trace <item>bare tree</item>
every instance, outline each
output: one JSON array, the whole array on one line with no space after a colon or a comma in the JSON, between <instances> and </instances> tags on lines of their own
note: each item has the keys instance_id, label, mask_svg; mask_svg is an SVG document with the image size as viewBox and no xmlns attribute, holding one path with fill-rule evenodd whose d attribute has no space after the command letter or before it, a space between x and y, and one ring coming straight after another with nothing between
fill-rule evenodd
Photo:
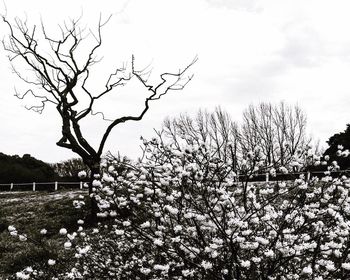
<instances>
[{"instance_id":1,"label":"bare tree","mask_svg":"<svg viewBox=\"0 0 350 280\"><path fill-rule=\"evenodd\" d=\"M290 163L294 156L310 142L306 135L306 115L298 105L293 106L289 106L282 102L277 105L273 105L270 103L261 103L257 106L250 105L248 109L243 114L243 121L240 133L240 146L244 154L259 148L265 157L266 166L272 166L279 167Z\"/></svg>"},{"instance_id":2,"label":"bare tree","mask_svg":"<svg viewBox=\"0 0 350 280\"><path fill-rule=\"evenodd\" d=\"M194 143L198 145L206 144L212 152L212 156L216 157L225 162L231 161L234 166L235 171L236 170L237 160L237 145L238 127L236 123L232 120L230 115L219 107L217 107L214 112L209 112L206 110L199 110L195 118L193 118L186 114L183 114L176 118L170 119L166 119L163 124L163 130L166 136L180 149L181 140L185 140L189 145Z\"/></svg>"},{"instance_id":3,"label":"bare tree","mask_svg":"<svg viewBox=\"0 0 350 280\"><path fill-rule=\"evenodd\" d=\"M51 165L57 175L62 178L67 179L78 179L78 173L81 171L85 171L87 174L89 171L88 167L84 164L81 158L72 158L67 160L59 162L60 163L55 163Z\"/></svg>"},{"instance_id":4,"label":"bare tree","mask_svg":"<svg viewBox=\"0 0 350 280\"><path fill-rule=\"evenodd\" d=\"M125 66L118 68L106 78L104 86L98 91L91 90L88 85L88 81L91 76L91 67L100 61L96 57L96 53L102 44L102 29L109 19L103 21L100 16L96 33L80 28L79 20L72 20L60 27L61 36L50 37L43 23L39 26L29 26L26 20L15 18L12 23L3 15L3 20L9 31L8 37L3 40L3 45L6 50L14 72L24 81L40 91L36 92L32 89L28 89L23 95L16 92L17 97L23 98L30 93L40 101L40 105L28 107L28 109L41 113L47 104L51 103L55 105L62 122L62 136L57 143L58 146L71 150L80 156L91 171L91 178L100 171L100 162L106 142L113 128L122 123L129 121L140 121L148 110L152 101L158 100L169 92L183 89L192 78L192 75L186 76L186 71L196 62L196 58L183 69L173 73L165 72L160 75L161 82L155 85L151 85L148 80L149 74L146 69L136 71L134 57L132 57L130 70ZM96 101L112 93L116 88L125 85L130 79L135 79L142 84L149 94L144 100L144 107L137 115L127 115L113 119L109 119L109 123L101 138L97 147L93 147L86 139L80 125L81 121L90 115L100 113L105 120L104 112L95 112ZM17 61L29 67L31 78L18 69ZM88 38L96 41L90 46L85 58L86 46L81 44ZM90 183L90 193L92 188Z\"/></svg>"}]
</instances>

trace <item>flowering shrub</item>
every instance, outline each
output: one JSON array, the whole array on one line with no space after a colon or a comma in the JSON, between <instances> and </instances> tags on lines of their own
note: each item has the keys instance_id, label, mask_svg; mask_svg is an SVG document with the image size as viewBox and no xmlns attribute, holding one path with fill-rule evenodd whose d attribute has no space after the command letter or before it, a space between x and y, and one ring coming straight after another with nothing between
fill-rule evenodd
<instances>
[{"instance_id":1,"label":"flowering shrub","mask_svg":"<svg viewBox=\"0 0 350 280\"><path fill-rule=\"evenodd\" d=\"M98 203L100 223L95 229L84 230L82 221L78 221L78 232L69 233L63 229L59 233L68 236L64 246L69 251L75 250L75 265L69 272L61 274L59 279L231 279L318 279L346 279L350 274L350 199L349 195L350 181L346 176L334 179L327 173L322 179L314 178L307 180L302 176L294 181L252 184L247 181L238 181L231 164L215 156L215 151L203 143L199 145L185 141L180 146L165 142L160 138L144 142L144 156L138 163L121 167L119 161L109 158L102 165L102 176L96 175L93 184L93 195ZM242 164L248 178L259 169L259 163L263 160L259 151L251 151ZM297 165L321 161L306 150L288 166L282 170L287 173ZM48 260L48 267L55 266L55 260ZM329 170L339 168L333 162ZM15 228L8 229L14 235ZM272 175L277 171L269 170Z\"/></svg>"},{"instance_id":2,"label":"flowering shrub","mask_svg":"<svg viewBox=\"0 0 350 280\"><path fill-rule=\"evenodd\" d=\"M350 180L345 176L335 179L327 176L306 181L303 177L291 182L261 183L255 185L237 181L231 165L215 157L205 144L199 145L193 144L175 148L170 144L165 144L161 139L145 142L144 158L133 166L126 167L123 172L116 172L119 163L110 159L103 163L103 175L94 182L95 196L100 208L99 216L102 220L99 227L85 236L81 246L77 247L77 262L73 270L65 276L73 278L128 279L272 279L345 279L350 273L349 237L350 223L350 200L349 196ZM260 159L252 152L245 161L247 171L253 172ZM316 158L305 152L304 162ZM295 164L285 168L287 173Z\"/></svg>"}]
</instances>

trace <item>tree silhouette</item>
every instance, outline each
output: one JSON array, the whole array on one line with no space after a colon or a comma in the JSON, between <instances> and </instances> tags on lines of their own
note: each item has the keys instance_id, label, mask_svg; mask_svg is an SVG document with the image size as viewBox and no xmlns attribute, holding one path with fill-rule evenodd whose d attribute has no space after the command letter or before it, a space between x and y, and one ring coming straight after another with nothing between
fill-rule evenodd
<instances>
[{"instance_id":1,"label":"tree silhouette","mask_svg":"<svg viewBox=\"0 0 350 280\"><path fill-rule=\"evenodd\" d=\"M0 183L22 183L41 182L45 182L53 180L55 174L53 168L48 164L35 158L28 154L23 154L22 158L17 155L12 156L0 153Z\"/></svg>"},{"instance_id":2,"label":"tree silhouette","mask_svg":"<svg viewBox=\"0 0 350 280\"><path fill-rule=\"evenodd\" d=\"M346 129L342 132L337 133L330 137L328 141L327 142L329 146L327 149L324 153L324 155L328 155L329 157L330 162L334 161L338 161L337 162L341 169L348 169L350 166L350 158L341 153L339 150L350 150L350 124L347 124ZM338 149L341 148L343 149Z\"/></svg>"},{"instance_id":3,"label":"tree silhouette","mask_svg":"<svg viewBox=\"0 0 350 280\"><path fill-rule=\"evenodd\" d=\"M23 94L16 92L16 96L21 99L28 95L32 95L40 101L40 105L33 105L26 108L42 114L46 105L50 103L55 105L62 122L61 137L56 144L61 147L68 149L78 154L91 171L91 183L94 178L94 174L98 174L100 170L100 163L106 141L115 126L130 121L140 121L149 109L151 102L158 100L169 92L183 89L194 75L185 76L187 70L195 63L196 58L183 69L173 73L165 72L160 75L160 83L153 85L148 82L149 73L146 69L136 70L133 56L130 69L124 66L115 69L107 78L103 88L97 92L90 89L87 83L91 76L91 67L100 61L96 57L96 53L102 44L102 29L109 20L103 21L100 16L97 28L96 35L92 30L87 31L80 27L79 20L72 20L60 27L61 36L52 37L46 32L45 25L42 21L40 27L28 25L27 21L16 18L11 22L3 15L3 22L8 26L9 34L3 41L4 49L8 52L13 71L21 79L37 90L29 89ZM98 112L94 110L97 101L111 94L116 88L124 85L132 79L136 79L145 89L149 93L144 100L144 105L141 111L135 115L127 115L113 119L108 119L109 123L101 138L97 147L93 147L86 139L80 125L82 120L89 116L99 114L107 121L102 111ZM82 44L87 38L91 38L95 41L84 58L87 47ZM30 68L30 72L21 71L16 64L17 60ZM27 77L27 73L34 74L32 78ZM90 184L90 194L92 191L92 184ZM97 208L91 211L96 212Z\"/></svg>"}]
</instances>

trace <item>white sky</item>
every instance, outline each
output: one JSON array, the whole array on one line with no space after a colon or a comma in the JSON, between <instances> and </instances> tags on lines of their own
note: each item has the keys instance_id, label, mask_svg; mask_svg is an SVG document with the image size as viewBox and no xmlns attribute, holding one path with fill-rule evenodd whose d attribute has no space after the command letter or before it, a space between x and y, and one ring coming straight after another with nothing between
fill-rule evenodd
<instances>
[{"instance_id":1,"label":"white sky","mask_svg":"<svg viewBox=\"0 0 350 280\"><path fill-rule=\"evenodd\" d=\"M91 86L102 89L107 76L134 54L136 58L136 64L142 66L152 63L154 78L161 72L174 71L185 66L198 54L199 60L190 71L196 75L184 91L171 93L152 105L151 109L141 122L125 124L113 131L105 150L118 151L133 158L140 154L140 136L152 137L154 128L159 128L165 116L175 116L182 112L194 113L200 108L213 109L219 105L230 113L235 120L240 121L244 109L252 103L285 101L291 104L297 103L307 112L309 133L324 142L333 134L344 130L349 119L350 65L350 2L338 0L260 0L146 0L115 1L73 0L48 1L36 0L28 1L12 0L7 2L8 18L27 16L29 24L38 24L41 16L51 35L58 34L56 26L70 17L75 18L84 13L82 22L92 28L96 26L100 11L106 16L113 12L113 17L103 31L103 47L98 54L105 58L96 68L96 75ZM0 151L7 154L19 154L28 153L44 161L56 162L76 155L54 144L59 140L61 124L54 107L48 108L40 115L26 110L24 106L27 102L14 98L14 88L25 89L25 85L12 73L5 52L0 49L0 122L1 126ZM117 90L118 94L109 102L103 104L110 116L141 109L143 89L132 84ZM83 126L88 139L95 143L100 139L104 124L97 120ZM8 31L2 22L0 28L1 37L5 36ZM5 11L2 5L0 11Z\"/></svg>"}]
</instances>

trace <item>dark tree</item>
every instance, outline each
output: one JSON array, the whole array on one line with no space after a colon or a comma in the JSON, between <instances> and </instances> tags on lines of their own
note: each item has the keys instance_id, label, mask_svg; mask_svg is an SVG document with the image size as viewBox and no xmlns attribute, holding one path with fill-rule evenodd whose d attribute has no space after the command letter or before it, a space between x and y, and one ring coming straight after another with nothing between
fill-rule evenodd
<instances>
[{"instance_id":1,"label":"dark tree","mask_svg":"<svg viewBox=\"0 0 350 280\"><path fill-rule=\"evenodd\" d=\"M334 161L338 161L337 162L341 169L348 169L350 166L350 159L347 155L346 157L346 152L343 151L350 150L350 124L347 124L347 126L344 132L337 133L330 137L328 141L327 142L329 146L324 153L324 155L328 155L329 157L330 162Z\"/></svg>"},{"instance_id":2,"label":"dark tree","mask_svg":"<svg viewBox=\"0 0 350 280\"><path fill-rule=\"evenodd\" d=\"M100 61L96 57L96 53L102 44L102 29L109 19L103 22L100 17L96 33L80 28L79 20L72 20L60 27L61 35L53 37L48 34L43 23L39 28L35 25L30 27L26 21L16 18L12 23L3 15L3 20L9 31L9 35L3 41L3 47L7 50L14 73L35 89L29 89L23 94L16 93L17 97L23 98L30 93L40 101L40 105L28 107L28 109L41 113L47 104L51 103L55 105L62 122L62 137L58 140L57 145L70 150L78 154L91 171L91 182L94 175L100 173L100 162L106 142L113 128L120 124L130 121L140 121L148 110L152 101L158 100L169 92L183 89L193 76L185 76L187 69L195 63L195 59L183 69L173 73L167 72L160 74L160 84L151 85L148 80L149 74L146 69L136 71L134 57L132 57L130 70L125 67L116 68L114 72L106 77L106 81L99 91L90 89L88 82L91 76L92 66ZM105 119L103 112L95 111L96 101L106 97L115 91L117 87L123 86L132 79L136 79L144 87L148 94L145 98L143 108L137 115L127 115L110 120ZM93 147L86 139L80 125L87 117L98 113L109 123L99 142L98 147ZM17 62L22 66L29 66L29 72L20 71ZM82 43L88 38L95 41L91 46ZM93 188L90 183L90 194Z\"/></svg>"},{"instance_id":3,"label":"dark tree","mask_svg":"<svg viewBox=\"0 0 350 280\"><path fill-rule=\"evenodd\" d=\"M20 183L27 182L25 183L38 182L43 182L52 181L54 178L54 171L52 167L48 164L35 158L28 154L24 154L23 157L19 157L18 155L12 156L0 153L0 183Z\"/></svg>"}]
</instances>

